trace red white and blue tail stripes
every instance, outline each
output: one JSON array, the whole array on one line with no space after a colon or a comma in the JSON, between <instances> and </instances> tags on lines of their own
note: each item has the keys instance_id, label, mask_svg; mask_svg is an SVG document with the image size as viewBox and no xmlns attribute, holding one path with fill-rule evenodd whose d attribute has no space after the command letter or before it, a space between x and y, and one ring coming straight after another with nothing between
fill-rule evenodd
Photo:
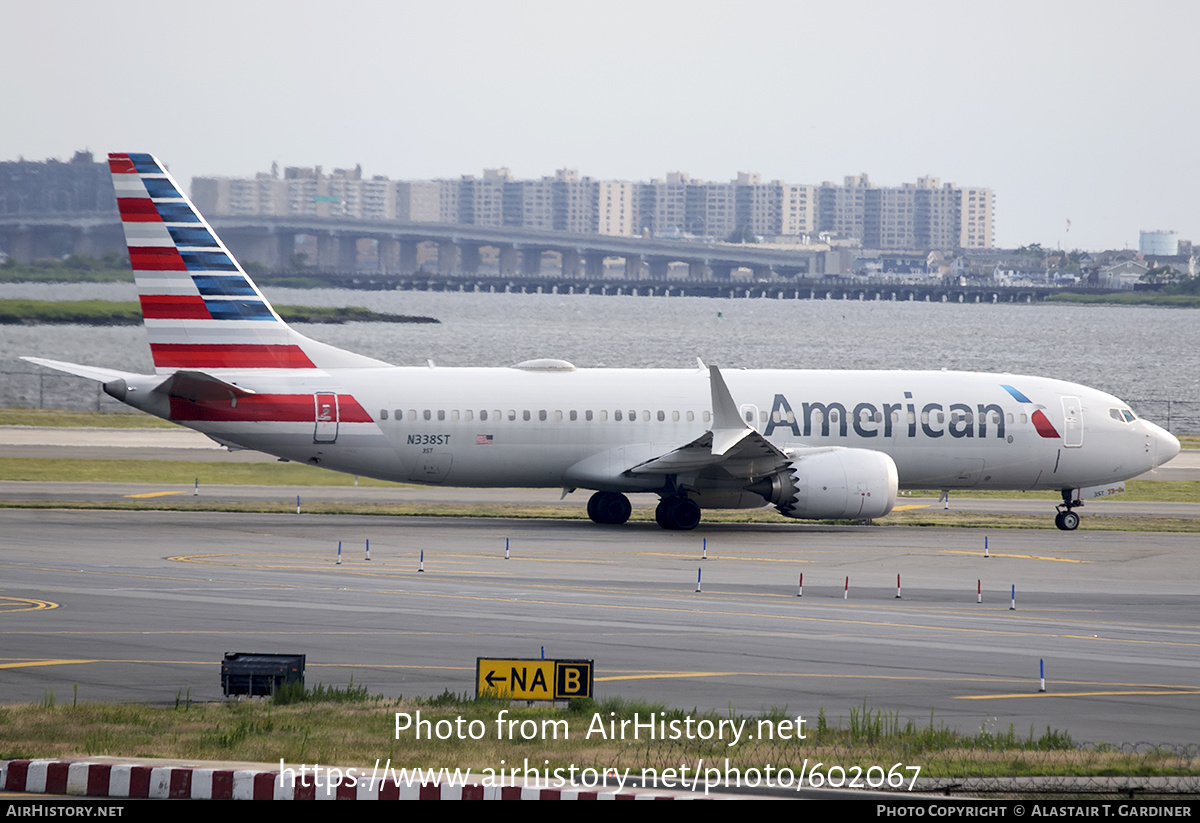
<instances>
[{"instance_id":1,"label":"red white and blue tail stripes","mask_svg":"<svg viewBox=\"0 0 1200 823\"><path fill-rule=\"evenodd\" d=\"M155 368L161 373L179 369L310 369L315 367L298 338L284 323L157 159L145 153L110 153L109 162L130 257L138 288Z\"/></svg>"}]
</instances>

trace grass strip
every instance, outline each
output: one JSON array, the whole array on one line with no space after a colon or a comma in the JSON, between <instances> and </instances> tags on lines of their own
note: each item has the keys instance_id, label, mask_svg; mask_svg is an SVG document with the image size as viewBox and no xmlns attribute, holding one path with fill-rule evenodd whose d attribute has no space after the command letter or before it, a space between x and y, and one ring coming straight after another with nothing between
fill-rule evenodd
<instances>
[{"instance_id":1,"label":"grass strip","mask_svg":"<svg viewBox=\"0 0 1200 823\"><path fill-rule=\"evenodd\" d=\"M0 299L0 324L9 325L71 324L104 326L123 325L140 325L143 321L140 304L136 302L94 300L76 301L53 301L14 299ZM325 323L368 322L406 323L439 323L435 318L374 312L364 307L347 307L275 306L276 310L285 321L296 323Z\"/></svg>"},{"instance_id":2,"label":"grass strip","mask_svg":"<svg viewBox=\"0 0 1200 823\"><path fill-rule=\"evenodd\" d=\"M149 429L182 429L178 425L137 411L115 412L76 411L56 409L39 409L5 408L0 410L0 426L11 426L57 428Z\"/></svg>"},{"instance_id":3,"label":"grass strip","mask_svg":"<svg viewBox=\"0 0 1200 823\"><path fill-rule=\"evenodd\" d=\"M306 486L346 487L355 485L355 476L294 462L258 462L254 463L107 459L83 460L68 458L18 458L2 457L0 461L0 480L43 482L77 482L132 483L156 485L192 485L197 479L203 485ZM359 476L356 481L360 486L395 487L399 484Z\"/></svg>"},{"instance_id":4,"label":"grass strip","mask_svg":"<svg viewBox=\"0 0 1200 823\"><path fill-rule=\"evenodd\" d=\"M74 324L87 325L136 325L142 323L142 313L138 303L97 300L73 301L51 301L16 299L1 299L0 304L0 324L10 325Z\"/></svg>"},{"instance_id":5,"label":"grass strip","mask_svg":"<svg viewBox=\"0 0 1200 823\"><path fill-rule=\"evenodd\" d=\"M578 506L555 505L551 506L465 503L460 504L380 502L376 503L329 501L305 497L302 508L305 515L346 515L563 520L587 521L582 498ZM188 511L295 514L295 499L282 490L278 501L263 500L243 501L205 499L202 486L202 496L184 495L142 499L110 498L91 500L0 500L0 508L91 510ZM981 529L1053 529L1052 508L1044 515L999 514L932 511L896 512L872 522L877 526L937 527ZM1177 533L1200 533L1200 521L1187 518L1149 517L1090 514L1082 520L1081 530ZM797 528L828 525L857 526L862 524L845 521L808 521L785 518L773 509L750 510L709 510L704 513L703 523L790 525ZM650 507L633 507L630 522L654 522L654 509Z\"/></svg>"},{"instance_id":6,"label":"grass strip","mask_svg":"<svg viewBox=\"0 0 1200 823\"><path fill-rule=\"evenodd\" d=\"M1126 492L1108 499L1112 501L1143 502L1167 502L1200 503L1200 481L1178 481L1128 480L1126 484ZM1004 499L1061 501L1061 494L1056 491L975 490L951 491L951 507L956 498L975 499ZM897 497L897 506L903 506L907 498L931 497L936 499L941 493L937 490L911 490ZM1088 504L1098 510L1105 504L1106 500L1102 499ZM1085 513L1093 510L1085 507Z\"/></svg>"},{"instance_id":7,"label":"grass strip","mask_svg":"<svg viewBox=\"0 0 1200 823\"><path fill-rule=\"evenodd\" d=\"M298 487L309 488L354 486L403 488L411 486L348 475L298 463L226 463L142 460L80 460L68 458L0 458L0 481L125 483L152 486L190 487L198 480L202 488L213 485L278 487L280 500L235 500L186 495L136 499L117 497L99 487L94 500L0 500L0 508L39 508L286 513L296 510L291 491ZM587 518L583 506L461 503L406 503L383 499L378 502L321 501L318 497L305 500L303 509L306 514L333 514L581 520ZM980 499L1025 499L1046 501L1046 515L965 512L932 506L898 510L874 521L878 525L972 528L1041 529L1054 527L1050 514L1058 495L1052 492L996 492L972 492ZM1110 515L1104 512L1105 501L1094 502L1081 526L1088 530L1200 533L1200 520L1178 517ZM1200 481L1129 481L1127 494L1115 499L1133 502L1195 502L1200 499ZM706 510L705 523L813 523L785 519L773 509ZM654 521L654 507L636 506L630 518L635 522ZM899 506L917 498L936 498L937 492L927 491L899 498Z\"/></svg>"},{"instance_id":8,"label":"grass strip","mask_svg":"<svg viewBox=\"0 0 1200 823\"><path fill-rule=\"evenodd\" d=\"M287 486L291 485L340 487L355 485L355 476L303 464L283 461L254 463L149 460L0 457L0 481L141 483L160 485L192 484L198 478L202 484ZM1111 499L1118 501L1200 503L1200 481L1131 481L1126 482L1127 492ZM963 499L1006 499L1058 501L1062 496L1054 491L972 490L960 493ZM937 498L941 492L934 490L913 490L897 497L897 506L903 506L915 499ZM407 485L359 477L356 482L361 486L402 487ZM1093 503L1096 511L1101 511L1106 501Z\"/></svg>"},{"instance_id":9,"label":"grass strip","mask_svg":"<svg viewBox=\"0 0 1200 823\"><path fill-rule=\"evenodd\" d=\"M100 260L83 255L72 255L68 262L47 260L28 265L18 264L12 256L0 268L0 283L68 283L91 282L135 282L134 274L127 261L121 259L121 255L106 255Z\"/></svg>"}]
</instances>

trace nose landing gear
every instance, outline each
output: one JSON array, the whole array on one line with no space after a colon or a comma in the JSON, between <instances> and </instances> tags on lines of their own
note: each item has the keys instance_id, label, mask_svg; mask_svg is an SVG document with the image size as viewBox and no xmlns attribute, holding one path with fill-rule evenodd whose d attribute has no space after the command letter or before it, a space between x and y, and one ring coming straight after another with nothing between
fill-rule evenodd
<instances>
[{"instance_id":1,"label":"nose landing gear","mask_svg":"<svg viewBox=\"0 0 1200 823\"><path fill-rule=\"evenodd\" d=\"M1063 503L1057 507L1057 513L1055 517L1055 524L1058 529L1065 531L1073 531L1079 526L1080 516L1073 509L1083 506L1083 502L1073 497L1072 490L1065 488L1062 492Z\"/></svg>"}]
</instances>

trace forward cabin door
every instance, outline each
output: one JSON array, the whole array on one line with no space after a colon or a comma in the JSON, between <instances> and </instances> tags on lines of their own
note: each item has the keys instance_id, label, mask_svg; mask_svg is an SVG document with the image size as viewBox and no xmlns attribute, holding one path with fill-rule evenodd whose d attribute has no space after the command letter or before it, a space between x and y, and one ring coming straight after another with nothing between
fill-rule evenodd
<instances>
[{"instance_id":1,"label":"forward cabin door","mask_svg":"<svg viewBox=\"0 0 1200 823\"><path fill-rule=\"evenodd\" d=\"M337 394L332 392L319 392L314 395L315 403L315 420L314 443L336 443L339 422L338 401Z\"/></svg>"},{"instance_id":2,"label":"forward cabin door","mask_svg":"<svg viewBox=\"0 0 1200 823\"><path fill-rule=\"evenodd\" d=\"M1071 396L1065 396L1061 398L1063 411L1064 427L1063 437L1064 441L1064 446L1069 448L1082 446L1083 428L1081 405L1079 398Z\"/></svg>"}]
</instances>

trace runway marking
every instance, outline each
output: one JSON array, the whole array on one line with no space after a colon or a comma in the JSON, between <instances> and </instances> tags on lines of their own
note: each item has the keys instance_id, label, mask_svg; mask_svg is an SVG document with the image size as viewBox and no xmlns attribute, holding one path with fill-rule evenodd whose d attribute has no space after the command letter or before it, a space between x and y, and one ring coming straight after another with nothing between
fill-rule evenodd
<instances>
[{"instance_id":1,"label":"runway marking","mask_svg":"<svg viewBox=\"0 0 1200 823\"><path fill-rule=\"evenodd\" d=\"M186 491L163 491L159 492L151 492L134 494L124 495L125 498L140 499L154 498L166 496L186 494Z\"/></svg>"},{"instance_id":2,"label":"runway marking","mask_svg":"<svg viewBox=\"0 0 1200 823\"><path fill-rule=\"evenodd\" d=\"M727 671L723 672L686 671L682 672L647 672L594 678L596 682L724 677L754 677L828 679L832 680L925 682L948 683L1004 683L1027 682L1023 679L994 677L938 677L895 675L837 674L830 673L754 672ZM1062 693L1047 693L1028 692L981 695L955 695L955 699L967 700L1008 699L1053 696L1060 697L1193 695L1200 694L1200 688L1170 684L1121 684L1106 684L1118 688ZM1094 686L1098 684L1072 682L1068 685Z\"/></svg>"},{"instance_id":3,"label":"runway marking","mask_svg":"<svg viewBox=\"0 0 1200 823\"><path fill-rule=\"evenodd\" d=\"M816 561L801 559L775 558L722 554L707 557L707 561L723 560L727 561L791 563L811 563ZM700 556L695 553L639 552L631 552L636 556L660 557L689 560L700 560Z\"/></svg>"},{"instance_id":4,"label":"runway marking","mask_svg":"<svg viewBox=\"0 0 1200 823\"><path fill-rule=\"evenodd\" d=\"M908 504L910 505L896 506L893 507L892 511L903 511L932 508L932 504Z\"/></svg>"},{"instance_id":5,"label":"runway marking","mask_svg":"<svg viewBox=\"0 0 1200 823\"><path fill-rule=\"evenodd\" d=\"M210 580L164 575L155 575L66 569L38 568L44 571L180 582L201 586L215 585L299 591L339 591L453 599L460 598L483 602L524 603L535 605L563 605L632 611L642 610L672 613L692 612L696 609L593 603L572 603L508 597L492 597L434 592L361 589L351 590L336 586L312 586L262 581ZM875 626L931 632L963 632L1006 636L1059 637L1069 639L1098 639L1093 636L1060 634L1053 632L1019 631L963 627L942 627L882 620L874 621L801 615L708 611L714 615L748 616L779 620ZM926 605L923 613L914 605L897 606L889 602L842 604L831 598L819 604L828 608L871 609L939 617L962 615L1019 621L1038 621L1063 613L1063 609L1026 610L1024 614L1001 616L990 610L981 611L955 604ZM375 577L401 579L407 581L453 579L454 572L436 572L420 578L416 572L397 570L385 575L375 571L346 569L344 573L358 577ZM524 583L521 588L528 589L628 595L630 590L621 587L553 586ZM1200 644L1174 641L1107 638L1116 642L1192 647ZM794 596L775 593L729 594L745 598L767 598L777 602L794 602ZM1065 623L1126 627L1132 624L1122 622L1077 620L1059 617ZM695 594L674 589L650 590L677 600L691 600ZM1153 630L1176 629L1192 631L1196 626L1171 624L1154 626ZM60 605L46 601L47 605L24 609L56 608ZM510 574L496 571L491 577ZM24 570L30 567L7 566ZM490 585L512 585L499 582Z\"/></svg>"},{"instance_id":6,"label":"runway marking","mask_svg":"<svg viewBox=\"0 0 1200 823\"><path fill-rule=\"evenodd\" d=\"M1064 637L1072 639L1095 639L1086 636L1064 635L1054 632L1022 631L982 628L922 625L884 620L863 620L805 615L709 610L705 614L716 616L756 617L775 620L880 627L928 632L968 633L1018 637ZM368 593L482 602L517 603L532 605L570 605L585 608L625 611L645 611L669 613L693 613L696 609L601 603L577 603L513 597L487 597L479 595L418 591L372 590L357 590ZM57 569L46 568L40 570L82 574L178 581L197 585L252 586L267 589L322 591L338 591L336 586L309 586L285 583L201 580L174 576ZM628 593L628 589L616 588L545 586L536 584L523 584L523 588L602 593ZM888 609L891 605L882 602L869 604L837 604L834 598L827 603L822 603L825 607L855 609L869 608ZM1047 610L1040 615L1019 615L1002 618L993 611L982 613L993 618L1019 620L1046 620L1045 613L1057 613L1061 610ZM656 590L661 594L681 600L691 600L694 594L673 590ZM1162 645L1192 646L1197 644L1153 640L1123 641ZM357 577L383 576L365 570L361 571L346 570ZM756 596L791 601L791 596L765 594ZM406 580L419 580L415 572L403 572ZM954 607L959 610L950 614L979 613L969 609ZM439 573L423 578L432 582L440 578ZM1124 623L1105 623L1104 625L1129 626Z\"/></svg>"},{"instance_id":7,"label":"runway marking","mask_svg":"<svg viewBox=\"0 0 1200 823\"><path fill-rule=\"evenodd\" d=\"M286 566L282 560L274 563L232 562L218 562L218 558L253 558L265 555L187 555L166 557L166 561L217 566L227 568L250 568L270 571L281 570L299 572L326 571L331 567L341 566L343 572L360 576L384 576L379 573L386 569L392 576L416 574L417 556L384 560L361 560L357 553L349 555L341 564L336 563L336 555L315 562L310 555L269 555L265 556L302 558L304 562ZM451 575L497 577L512 576L515 572L498 570L468 571L440 568L431 571L437 575ZM304 586L283 584L289 588L308 588ZM351 564L364 563L360 568L349 568ZM281 585L277 584L250 583L249 585ZM229 581L245 584L247 581Z\"/></svg>"},{"instance_id":8,"label":"runway marking","mask_svg":"<svg viewBox=\"0 0 1200 823\"><path fill-rule=\"evenodd\" d=\"M48 660L28 660L0 663L0 669L11 669L62 665L83 664L101 662L101 661L90 659L52 659Z\"/></svg>"},{"instance_id":9,"label":"runway marking","mask_svg":"<svg viewBox=\"0 0 1200 823\"><path fill-rule=\"evenodd\" d=\"M220 558L294 557L310 563L316 562L324 563L323 557L336 557L336 551L318 553L314 558L314 553L298 554L262 553L258 554L205 554L172 556L165 559L176 562L211 563L215 565L231 565L241 567L248 565L243 563L226 564L213 562ZM502 554L489 554L438 553L430 557L430 562L449 563L476 563L489 560L504 561ZM509 562L577 563L581 565L614 565L620 562L616 560L584 560L556 557L543 557L524 553L513 557ZM408 550L402 555L389 554L389 547L380 544L375 550L377 554L383 553L383 559L377 559L369 562L380 565L390 564L395 565L401 562L411 562L415 565L419 558L419 553ZM363 553L363 549L348 550L344 548L342 553L351 560ZM248 564L255 567L275 568L264 564ZM478 572L483 575L492 572Z\"/></svg>"},{"instance_id":10,"label":"runway marking","mask_svg":"<svg viewBox=\"0 0 1200 823\"><path fill-rule=\"evenodd\" d=\"M1066 639L1091 640L1124 643L1129 643L1150 644L1168 646L1180 646L1189 647L1200 646L1200 643L1195 643L1164 640L1146 640L1126 638L1101 637L1094 635L1068 635L1064 634L1059 636Z\"/></svg>"},{"instance_id":11,"label":"runway marking","mask_svg":"<svg viewBox=\"0 0 1200 823\"><path fill-rule=\"evenodd\" d=\"M577 563L581 565L614 565L620 562L616 560L586 559L542 556L542 552L523 552L515 549L511 561L526 562L561 563ZM455 553L445 553L439 552L430 556L432 560L477 563L481 561L495 560L505 562L502 554L490 549L487 553L471 554L459 552ZM412 553L411 558L417 558L417 553ZM402 556L406 559L410 556L406 554Z\"/></svg>"},{"instance_id":12,"label":"runway marking","mask_svg":"<svg viewBox=\"0 0 1200 823\"><path fill-rule=\"evenodd\" d=\"M80 574L177 581L199 586L217 585L238 587L253 586L269 589L300 591L338 591L468 600L480 602L519 603L534 605L570 605L586 608L627 611L658 611L666 613L693 613L695 608L658 607L604 603L577 603L513 597L496 597L431 591L351 590L336 586L314 586L261 581L251 582L236 580L218 581L172 576L46 568L41 570ZM1070 639L1094 639L1086 636L1064 635L1048 631L1027 631L904 623L886 620L863 620L806 615L707 610L705 614L764 618L774 620L881 627L930 633L959 633L1019 637L1064 637ZM432 574L420 579L415 572L394 571L385 576L364 566L359 570L345 570L356 577L402 577L405 581L451 579L454 573ZM620 587L549 586L526 583L522 588L612 594L629 594L629 589ZM895 612L895 607L887 603L836 604L832 601L819 604L827 608L872 609ZM1036 614L1010 615L1005 619L1020 620L1045 620L1047 614L1060 614L1062 609L1040 609ZM694 594L675 589L655 589L659 593L680 601L694 599ZM1198 644L1153 640L1131 640L1126 642L1172 646L1193 646ZM771 598L777 602L794 601L791 596L771 593L752 596ZM953 606L950 614L981 614L963 606ZM231 557L239 555L183 555L177 559ZM981 615L994 619L1002 619L992 611L986 611ZM909 605L902 610L911 616L917 607ZM746 594L731 593L727 596L747 598ZM1129 626L1125 623L1102 623L1113 626ZM948 614L943 606L936 616ZM506 581L489 585L512 585ZM25 570L30 567L8 566ZM927 612L917 614L929 617Z\"/></svg>"},{"instance_id":13,"label":"runway marking","mask_svg":"<svg viewBox=\"0 0 1200 823\"><path fill-rule=\"evenodd\" d=\"M943 632L1025 637L1054 637L1054 633L945 626L934 626L883 621L855 620L847 618L837 618L714 610L709 610L704 613L709 616L726 617L763 618L793 622L805 622L906 629L928 632ZM488 603L497 602L544 606L558 606L571 605L579 607L619 611L641 611L674 614L693 614L697 609L599 603L580 604L512 597L485 597L477 595L449 594L430 592L405 592L408 596L440 599L463 600Z\"/></svg>"},{"instance_id":14,"label":"runway marking","mask_svg":"<svg viewBox=\"0 0 1200 823\"><path fill-rule=\"evenodd\" d=\"M866 681L964 683L1017 683L1021 680L1013 678L963 677L957 678L891 675L843 674L804 672L685 671L676 672L658 671L596 677L596 682L739 677L797 678ZM1133 688L1054 693L1032 693L1028 692L979 695L955 695L953 699L968 700L1011 699L1038 697L1157 696L1188 696L1200 694L1200 688L1161 684L1114 684ZM108 664L183 665L194 666L220 666L219 661L143 659L43 659L39 660L12 660L0 663L0 670L53 666L103 663ZM340 668L433 671L472 671L473 667L465 666L341 663L309 663L310 668Z\"/></svg>"},{"instance_id":15,"label":"runway marking","mask_svg":"<svg viewBox=\"0 0 1200 823\"><path fill-rule=\"evenodd\" d=\"M59 608L59 604L54 602L28 598L0 596L0 613L16 613L30 611L46 610Z\"/></svg>"},{"instance_id":16,"label":"runway marking","mask_svg":"<svg viewBox=\"0 0 1200 823\"><path fill-rule=\"evenodd\" d=\"M953 699L966 700L1011 699L1026 698L1069 697L1122 696L1192 696L1200 694L1200 689L1193 688L1165 687L1161 689L1095 691L1059 693L1055 692L1031 692L1007 694L975 695L956 695Z\"/></svg>"},{"instance_id":17,"label":"runway marking","mask_svg":"<svg viewBox=\"0 0 1200 823\"><path fill-rule=\"evenodd\" d=\"M45 660L11 660L7 662L0 662L0 670L48 666L101 663L106 664L186 665L191 666L221 666L220 661L128 659L47 659ZM431 670L460 671L474 671L474 666L453 666L389 664L319 663L309 663L307 668L351 668L374 669Z\"/></svg>"},{"instance_id":18,"label":"runway marking","mask_svg":"<svg viewBox=\"0 0 1200 823\"><path fill-rule=\"evenodd\" d=\"M1085 564L1093 561L1058 557L1027 555L995 553L990 553L990 557L1002 557L1012 559L1030 559L1054 562L1075 563ZM949 550L938 550L938 553L945 554L958 554L974 556L980 556L979 551Z\"/></svg>"},{"instance_id":19,"label":"runway marking","mask_svg":"<svg viewBox=\"0 0 1200 823\"><path fill-rule=\"evenodd\" d=\"M747 672L731 671L717 672L686 671L682 672L651 672L636 674L593 677L596 682L724 677L806 678L815 679L903 681L910 682L932 682L943 683L948 682L971 683L1005 683L1024 682L1015 678L995 678L973 677L954 678L894 675L842 674L803 672Z\"/></svg>"}]
</instances>

